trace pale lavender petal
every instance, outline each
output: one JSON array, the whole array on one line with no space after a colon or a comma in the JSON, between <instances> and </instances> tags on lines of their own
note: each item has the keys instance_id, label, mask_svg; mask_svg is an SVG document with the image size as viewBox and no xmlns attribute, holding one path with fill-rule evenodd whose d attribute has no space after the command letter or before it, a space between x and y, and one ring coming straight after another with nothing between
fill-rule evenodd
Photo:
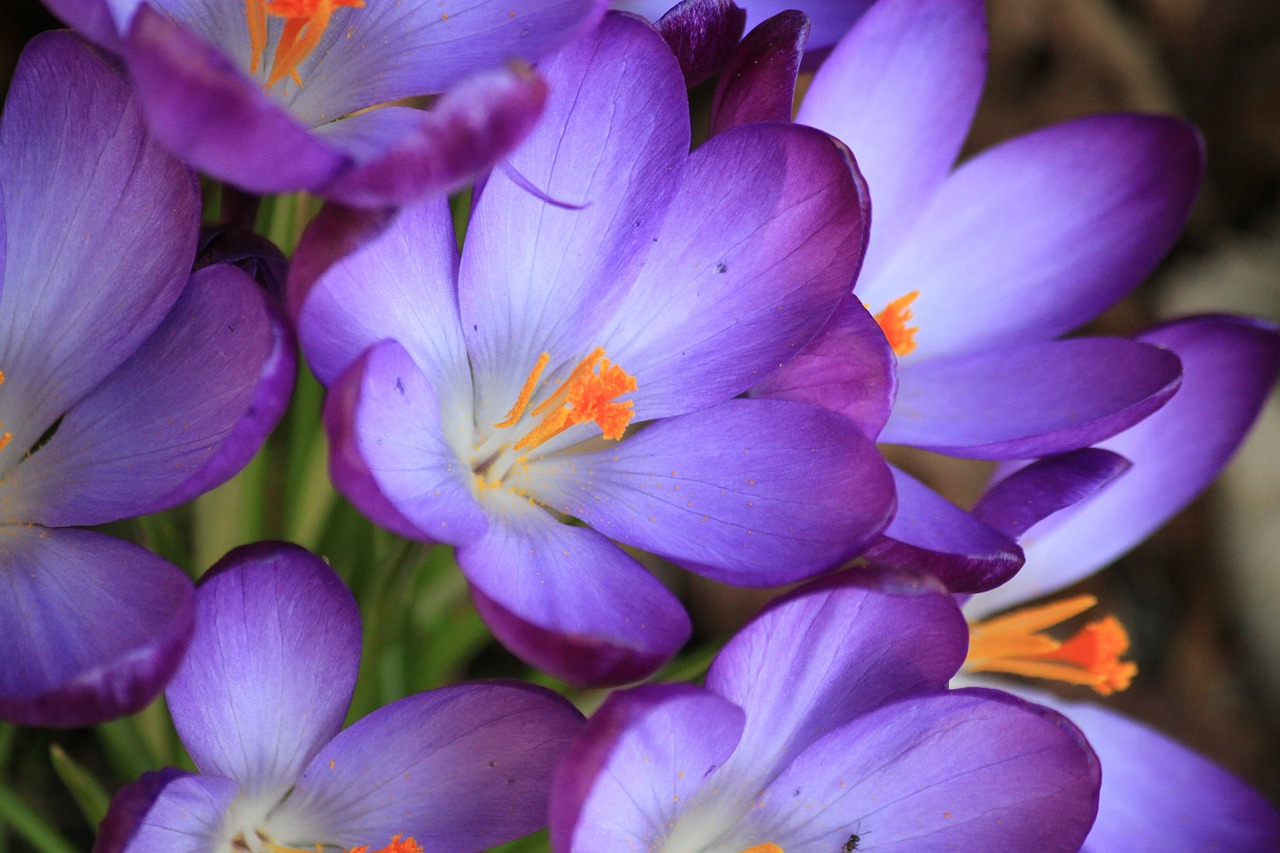
<instances>
[{"instance_id":1,"label":"pale lavender petal","mask_svg":"<svg viewBox=\"0 0 1280 853\"><path fill-rule=\"evenodd\" d=\"M861 303L846 295L835 313L814 339L751 390L750 395L808 403L838 412L853 420L868 437L875 440L888 420L897 393L896 359L882 331Z\"/></svg>"},{"instance_id":2,"label":"pale lavender petal","mask_svg":"<svg viewBox=\"0 0 1280 853\"><path fill-rule=\"evenodd\" d=\"M8 517L53 526L97 524L168 508L223 482L245 465L283 412L292 385L294 370L293 343L278 309L249 277L234 267L224 265L198 270L163 324L125 364L70 409L49 441L0 481L0 503L13 506Z\"/></svg>"},{"instance_id":3,"label":"pale lavender petal","mask_svg":"<svg viewBox=\"0 0 1280 853\"><path fill-rule=\"evenodd\" d=\"M226 812L239 791L234 781L219 776L181 775L166 780L132 836L124 846L95 846L94 853L209 853L219 838Z\"/></svg>"},{"instance_id":4,"label":"pale lavender petal","mask_svg":"<svg viewBox=\"0 0 1280 853\"><path fill-rule=\"evenodd\" d=\"M105 815L99 825L92 853L121 853L145 818L148 812L169 783L177 779L195 775L169 768L145 772L136 780L118 789L112 797Z\"/></svg>"},{"instance_id":5,"label":"pale lavender petal","mask_svg":"<svg viewBox=\"0 0 1280 853\"><path fill-rule=\"evenodd\" d=\"M1182 229L1201 179L1203 153L1199 136L1189 124L1167 117L1120 114L1084 118L1025 135L983 153L961 166L944 184L899 250L877 274L860 278L857 294L876 313L891 300L920 291L912 306L918 347L903 363L941 354L967 353L1050 339L1086 323L1134 287L1164 256Z\"/></svg>"},{"instance_id":6,"label":"pale lavender petal","mask_svg":"<svg viewBox=\"0 0 1280 853\"><path fill-rule=\"evenodd\" d=\"M526 473L529 490L551 506L585 522L610 538L660 555L701 574L736 585L771 586L811 577L853 556L887 523L893 508L892 480L880 453L852 422L838 415L803 404L762 399L735 400L685 416L656 422L610 448L591 453L561 454L530 463Z\"/></svg>"},{"instance_id":7,"label":"pale lavender petal","mask_svg":"<svg viewBox=\"0 0 1280 853\"><path fill-rule=\"evenodd\" d=\"M731 0L684 0L663 15L655 24L679 61L687 86L691 88L705 81L725 67L733 54L744 31L746 16L745 12Z\"/></svg>"},{"instance_id":8,"label":"pale lavender petal","mask_svg":"<svg viewBox=\"0 0 1280 853\"><path fill-rule=\"evenodd\" d=\"M920 447L953 456L984 459L1026 459L1074 450L1102 441L1135 424L1164 404L1178 390L1181 364L1169 350L1119 338L1076 338L993 350L965 356L937 358L921 363L903 362L898 374L899 390L889 420L878 439L882 442Z\"/></svg>"},{"instance_id":9,"label":"pale lavender petal","mask_svg":"<svg viewBox=\"0 0 1280 853\"><path fill-rule=\"evenodd\" d=\"M333 570L317 557L296 546L280 543L260 543L235 549L204 576L197 592L196 630L187 657L165 694L182 742L201 771L234 779L249 796L290 785L319 749L340 730L354 688L360 653L360 617L353 597Z\"/></svg>"},{"instance_id":10,"label":"pale lavender petal","mask_svg":"<svg viewBox=\"0 0 1280 853\"><path fill-rule=\"evenodd\" d=\"M414 695L377 710L337 736L306 768L281 812L283 821L296 814L327 841L348 849L357 845L386 846L396 834L414 838L424 849L440 853L465 853L514 839L546 824L549 785L556 762L563 756L584 721L573 705L545 688L515 683L492 682L457 685Z\"/></svg>"},{"instance_id":11,"label":"pale lavender petal","mask_svg":"<svg viewBox=\"0 0 1280 853\"><path fill-rule=\"evenodd\" d=\"M142 0L43 0L44 4L59 18L89 40L114 52L119 52L121 25L130 18Z\"/></svg>"},{"instance_id":12,"label":"pale lavender petal","mask_svg":"<svg viewBox=\"0 0 1280 853\"><path fill-rule=\"evenodd\" d=\"M1008 536L1015 538L1021 537L1027 529L1055 512L1081 502L1107 486L1131 468L1130 461L1115 453L1097 448L1088 448L1036 461L991 486L974 507L973 515Z\"/></svg>"},{"instance_id":13,"label":"pale lavender petal","mask_svg":"<svg viewBox=\"0 0 1280 853\"><path fill-rule=\"evenodd\" d=\"M797 78L810 31L809 18L800 11L784 11L755 27L742 42L721 75L713 99L711 111L711 134L715 135L734 126L760 121L791 121Z\"/></svg>"},{"instance_id":14,"label":"pale lavender petal","mask_svg":"<svg viewBox=\"0 0 1280 853\"><path fill-rule=\"evenodd\" d=\"M194 177L150 141L126 83L113 65L74 36L62 32L39 35L26 49L13 80L0 129L0 192L5 198L5 280L0 300L0 366L6 376L0 392L0 420L12 435L11 462L33 444L71 404L123 362L158 325L180 293L193 261L199 211Z\"/></svg>"},{"instance_id":15,"label":"pale lavender petal","mask_svg":"<svg viewBox=\"0 0 1280 853\"><path fill-rule=\"evenodd\" d=\"M938 578L953 592L974 592L993 588L1007 581L1024 564L1023 552L1014 540L974 515L967 513L909 475L891 466L897 497L897 511L884 533L866 549L865 556L885 564L930 574Z\"/></svg>"},{"instance_id":16,"label":"pale lavender petal","mask_svg":"<svg viewBox=\"0 0 1280 853\"><path fill-rule=\"evenodd\" d=\"M874 279L904 242L920 214L951 171L977 107L986 72L987 35L982 0L881 0L844 36L812 80L796 120L832 133L854 151L874 199L875 213L860 294L878 312L880 289L868 293L864 283ZM821 33L814 31L813 45L821 44Z\"/></svg>"},{"instance_id":17,"label":"pale lavender petal","mask_svg":"<svg viewBox=\"0 0 1280 853\"><path fill-rule=\"evenodd\" d=\"M692 626L675 596L633 559L592 529L561 524L542 509L525 504L525 511L517 516L514 510L492 523L482 540L457 550L458 563L470 582L477 610L498 639L523 660L577 685L606 686L627 683L647 676L672 657L688 638Z\"/></svg>"},{"instance_id":18,"label":"pale lavender petal","mask_svg":"<svg viewBox=\"0 0 1280 853\"><path fill-rule=\"evenodd\" d=\"M848 572L810 584L773 603L735 636L717 657L707 675L707 689L743 708L748 721L740 744L724 773L724 784L759 791L799 753L829 731L898 698L919 692L942 690L962 663L967 647L968 629L954 601L938 583L926 578L870 569Z\"/></svg>"},{"instance_id":19,"label":"pale lavender petal","mask_svg":"<svg viewBox=\"0 0 1280 853\"><path fill-rule=\"evenodd\" d=\"M630 286L656 235L684 168L689 142L687 97L676 61L659 35L647 23L624 16L609 16L598 30L540 66L551 93L542 121L507 163L545 196L577 207L564 209L533 195L502 171L490 175L475 206L459 275L461 313L477 386L487 391L477 403L477 424L501 420L542 351L550 354L547 382L565 365L566 371L600 343L599 326L618 309L617 296Z\"/></svg>"},{"instance_id":20,"label":"pale lavender petal","mask_svg":"<svg viewBox=\"0 0 1280 853\"><path fill-rule=\"evenodd\" d=\"M1021 539L1028 563L1010 583L977 597L966 606L977 617L1070 585L1121 556L1184 507L1221 471L1247 433L1280 371L1280 329L1262 321L1242 317L1210 316L1179 320L1141 335L1140 340L1169 348L1180 357L1183 367L1183 384L1170 402L1155 415L1099 446L1131 460L1133 467L1092 499L1054 515L1029 529Z\"/></svg>"},{"instance_id":21,"label":"pale lavender petal","mask_svg":"<svg viewBox=\"0 0 1280 853\"><path fill-rule=\"evenodd\" d=\"M557 768L552 786L549 824L552 848L557 853L596 853L600 851L649 850L664 837L690 800L733 751L744 726L743 710L709 692L685 684L654 684L612 694L591 718Z\"/></svg>"},{"instance_id":22,"label":"pale lavender petal","mask_svg":"<svg viewBox=\"0 0 1280 853\"><path fill-rule=\"evenodd\" d=\"M6 591L0 598L0 637L4 637L5 653L0 668L0 718L28 725L68 727L92 725L139 711L157 695L179 665L191 635L195 606L191 581L176 567L135 545L88 531L7 525L3 530L5 546L0 553L0 575Z\"/></svg>"},{"instance_id":23,"label":"pale lavender petal","mask_svg":"<svg viewBox=\"0 0 1280 853\"><path fill-rule=\"evenodd\" d=\"M1078 730L1057 713L997 691L976 688L904 699L870 712L813 744L764 792L737 832L744 839L766 838L787 850L841 850L855 833L866 842L861 846L882 850L1050 851L1077 852L1092 823L1098 806L1099 762Z\"/></svg>"}]
</instances>

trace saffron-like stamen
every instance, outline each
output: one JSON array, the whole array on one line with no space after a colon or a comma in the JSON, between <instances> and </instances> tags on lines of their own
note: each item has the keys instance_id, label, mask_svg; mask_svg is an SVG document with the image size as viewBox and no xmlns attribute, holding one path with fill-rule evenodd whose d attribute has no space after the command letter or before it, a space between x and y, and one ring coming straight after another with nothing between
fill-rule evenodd
<instances>
[{"instance_id":1,"label":"saffron-like stamen","mask_svg":"<svg viewBox=\"0 0 1280 853\"><path fill-rule=\"evenodd\" d=\"M906 356L917 348L916 337L919 327L906 325L914 316L910 306L920 294L916 289L890 302L883 310L873 317L884 333L894 352L899 356Z\"/></svg>"},{"instance_id":2,"label":"saffron-like stamen","mask_svg":"<svg viewBox=\"0 0 1280 853\"><path fill-rule=\"evenodd\" d=\"M758 845L746 849L741 853L784 853L783 848L771 842Z\"/></svg>"},{"instance_id":3,"label":"saffron-like stamen","mask_svg":"<svg viewBox=\"0 0 1280 853\"><path fill-rule=\"evenodd\" d=\"M402 836L398 835L393 837L391 844L373 853L424 853L423 849L412 837L402 840ZM369 846L365 845L356 848L352 848L348 853L369 853Z\"/></svg>"},{"instance_id":4,"label":"saffron-like stamen","mask_svg":"<svg viewBox=\"0 0 1280 853\"><path fill-rule=\"evenodd\" d=\"M1102 695L1127 689L1137 672L1136 663L1119 659L1129 648L1129 637L1120 622L1112 615L1090 623L1066 641L1060 641L1040 633L1095 606L1098 600L1092 595L1082 595L1025 609L970 625L970 645L964 668L971 672L999 672L1089 686Z\"/></svg>"},{"instance_id":5,"label":"saffron-like stamen","mask_svg":"<svg viewBox=\"0 0 1280 853\"><path fill-rule=\"evenodd\" d=\"M251 47L250 74L257 74L260 68L267 41L267 30L266 9L263 0L245 0L246 16Z\"/></svg>"},{"instance_id":6,"label":"saffron-like stamen","mask_svg":"<svg viewBox=\"0 0 1280 853\"><path fill-rule=\"evenodd\" d=\"M600 426L604 438L614 440L621 438L634 415L634 403L630 401L615 401L616 397L635 390L637 386L635 378L607 359L603 348L596 348L578 363L567 378L542 402L530 412L531 416L544 418L517 442L512 449L521 450L539 445L577 424L593 422ZM543 353L524 384L515 403L505 418L493 426L501 428L515 425L523 415L549 358L549 353Z\"/></svg>"},{"instance_id":7,"label":"saffron-like stamen","mask_svg":"<svg viewBox=\"0 0 1280 853\"><path fill-rule=\"evenodd\" d=\"M550 358L549 353L543 352L524 383L516 401L503 420L492 425L496 428L504 428L514 425L523 414L525 409Z\"/></svg>"},{"instance_id":8,"label":"saffron-like stamen","mask_svg":"<svg viewBox=\"0 0 1280 853\"><path fill-rule=\"evenodd\" d=\"M286 20L277 46L266 86L267 89L288 75L301 86L302 82L298 69L319 44L334 12L337 7L364 7L364 0L269 0L264 8L267 14ZM262 0L246 0L246 8L250 18L251 42L256 46L252 8L262 4ZM255 47L250 69L256 73L262 53ZM264 47L266 38L264 29L262 38Z\"/></svg>"}]
</instances>

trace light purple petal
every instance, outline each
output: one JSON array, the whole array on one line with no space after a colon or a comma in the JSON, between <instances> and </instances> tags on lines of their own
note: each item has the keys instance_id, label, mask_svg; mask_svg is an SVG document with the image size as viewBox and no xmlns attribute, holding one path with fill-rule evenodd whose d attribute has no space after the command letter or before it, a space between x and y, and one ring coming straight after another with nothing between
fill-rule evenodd
<instances>
[{"instance_id":1,"label":"light purple petal","mask_svg":"<svg viewBox=\"0 0 1280 853\"><path fill-rule=\"evenodd\" d=\"M201 771L234 779L249 796L290 785L319 749L340 730L354 687L360 652L360 617L354 600L335 572L317 557L296 546L279 543L260 543L233 550L204 577L197 591L196 631L187 657L165 693L175 725L189 753Z\"/></svg>"},{"instance_id":2,"label":"light purple petal","mask_svg":"<svg viewBox=\"0 0 1280 853\"><path fill-rule=\"evenodd\" d=\"M853 420L868 437L874 440L888 420L896 394L896 359L882 331L864 307L853 297L846 295L835 313L815 338L779 368L751 389L751 395L809 403L838 412Z\"/></svg>"},{"instance_id":3,"label":"light purple petal","mask_svg":"<svg viewBox=\"0 0 1280 853\"><path fill-rule=\"evenodd\" d=\"M966 356L939 358L916 364L905 362L899 371L898 396L879 441L920 447L953 456L984 459L1023 459L1060 453L1094 444L1130 427L1164 404L1176 391L1181 378L1178 357L1167 350L1119 338L1076 338L995 350Z\"/></svg>"},{"instance_id":4,"label":"light purple petal","mask_svg":"<svg viewBox=\"0 0 1280 853\"><path fill-rule=\"evenodd\" d=\"M9 517L52 526L96 524L155 511L179 503L226 480L247 462L278 419L288 399L294 372L293 342L276 307L249 277L234 267L224 265L198 270L163 324L130 359L68 412L51 439L0 482L0 496L22 510Z\"/></svg>"},{"instance_id":5,"label":"light purple petal","mask_svg":"<svg viewBox=\"0 0 1280 853\"><path fill-rule=\"evenodd\" d=\"M460 269L459 294L464 329L478 387L486 390L477 407L477 424L501 420L542 351L550 354L547 382L601 344L599 326L618 309L617 296L631 284L656 235L683 169L689 142L687 97L677 64L661 37L645 22L617 15L608 17L598 30L540 66L551 93L542 121L508 162L511 168L548 197L579 209L557 207L529 192L501 170L490 176L475 206Z\"/></svg>"},{"instance_id":6,"label":"light purple petal","mask_svg":"<svg viewBox=\"0 0 1280 853\"><path fill-rule=\"evenodd\" d=\"M473 598L481 616L500 641L523 660L577 685L606 686L631 682L651 674L674 654L688 638L692 626L676 597L632 558L591 529L562 524L532 505L521 515L510 514L493 522L484 538L457 551L458 563L472 585Z\"/></svg>"},{"instance_id":7,"label":"light purple petal","mask_svg":"<svg viewBox=\"0 0 1280 853\"><path fill-rule=\"evenodd\" d=\"M753 29L742 42L722 73L714 95L711 111L711 136L738 125L761 121L791 121L797 78L810 31L809 18L801 12L790 10L768 19Z\"/></svg>"},{"instance_id":8,"label":"light purple petal","mask_svg":"<svg viewBox=\"0 0 1280 853\"><path fill-rule=\"evenodd\" d=\"M233 780L215 776L181 775L166 781L127 844L122 847L94 848L94 853L114 853L118 850L124 853L210 853L220 833L226 812L238 792Z\"/></svg>"},{"instance_id":9,"label":"light purple petal","mask_svg":"<svg viewBox=\"0 0 1280 853\"><path fill-rule=\"evenodd\" d=\"M1201 179L1203 152L1197 132L1188 124L1168 117L1107 114L1068 122L1011 140L966 162L946 181L899 250L878 273L860 279L857 294L875 313L891 300L919 290L913 305L918 347L907 359L989 350L1011 344L1047 340L1087 322L1134 287L1166 253L1182 229Z\"/></svg>"},{"instance_id":10,"label":"light purple petal","mask_svg":"<svg viewBox=\"0 0 1280 853\"><path fill-rule=\"evenodd\" d=\"M189 579L173 565L134 545L89 531L24 526L3 527L4 548L0 552L0 575L6 590L0 598L0 637L4 637L5 651L0 667L0 718L28 725L71 727L91 725L139 711L156 696L178 667L191 637L195 598Z\"/></svg>"},{"instance_id":11,"label":"light purple petal","mask_svg":"<svg viewBox=\"0 0 1280 853\"><path fill-rule=\"evenodd\" d=\"M886 531L864 552L867 557L891 566L931 574L940 580L953 592L971 592L990 589L1008 580L1024 564L1022 550L1012 539L973 515L964 511L906 473L891 467L897 495L897 510Z\"/></svg>"},{"instance_id":12,"label":"light purple petal","mask_svg":"<svg viewBox=\"0 0 1280 853\"><path fill-rule=\"evenodd\" d=\"M874 0L810 0L800 5L796 0L735 0L737 5L746 9L748 14L748 27L754 27L764 20L801 5L814 20L814 47L824 47L835 43L865 11ZM613 0L613 7L643 15L655 21L676 3L672 0Z\"/></svg>"},{"instance_id":13,"label":"light purple petal","mask_svg":"<svg viewBox=\"0 0 1280 853\"><path fill-rule=\"evenodd\" d=\"M1099 764L1080 732L1057 713L994 690L965 689L932 696L910 697L870 712L813 744L765 792L738 832L745 838L767 838L787 850L839 850L856 832L873 849L990 851L1078 851L1098 808Z\"/></svg>"},{"instance_id":14,"label":"light purple petal","mask_svg":"<svg viewBox=\"0 0 1280 853\"><path fill-rule=\"evenodd\" d=\"M994 484L974 506L973 515L1008 536L1018 538L1030 527L1057 511L1083 501L1108 485L1131 468L1131 463L1120 455L1097 448L1086 448L1069 453L1038 460Z\"/></svg>"},{"instance_id":15,"label":"light purple petal","mask_svg":"<svg viewBox=\"0 0 1280 853\"><path fill-rule=\"evenodd\" d=\"M581 727L583 717L570 703L548 690L531 685L495 682L459 685L417 694L379 709L337 736L308 766L281 812L285 821L291 813L315 828L316 835L344 847L387 845L396 834L414 838L424 849L446 853L467 853L524 835L546 825L549 782L554 768Z\"/></svg>"},{"instance_id":16,"label":"light purple petal","mask_svg":"<svg viewBox=\"0 0 1280 853\"><path fill-rule=\"evenodd\" d=\"M654 684L612 694L591 718L556 770L551 792L550 825L552 849L559 853L594 853L598 851L649 850L664 837L692 797L733 751L743 728L744 716L740 708L710 693L685 684Z\"/></svg>"},{"instance_id":17,"label":"light purple petal","mask_svg":"<svg viewBox=\"0 0 1280 853\"><path fill-rule=\"evenodd\" d=\"M774 370L814 337L835 311L857 274L865 243L870 201L849 153L823 133L793 125L766 123L733 128L710 139L690 155L689 168L639 280L617 307L603 344L612 359L635 378L639 387L632 396L640 420L687 413L740 394Z\"/></svg>"},{"instance_id":18,"label":"light purple petal","mask_svg":"<svg viewBox=\"0 0 1280 853\"><path fill-rule=\"evenodd\" d=\"M175 780L194 775L170 768L145 772L138 779L119 788L112 797L105 815L99 825L92 853L121 853L145 818L147 813L169 783Z\"/></svg>"},{"instance_id":19,"label":"light purple petal","mask_svg":"<svg viewBox=\"0 0 1280 853\"><path fill-rule=\"evenodd\" d=\"M119 52L120 41L118 21L126 20L143 0L75 0L44 0L45 6L59 18L89 40L113 52Z\"/></svg>"},{"instance_id":20,"label":"light purple petal","mask_svg":"<svg viewBox=\"0 0 1280 853\"><path fill-rule=\"evenodd\" d=\"M656 21L656 26L680 63L687 87L691 88L707 80L724 68L733 54L744 31L746 12L731 0L683 0Z\"/></svg>"},{"instance_id":21,"label":"light purple petal","mask_svg":"<svg viewBox=\"0 0 1280 853\"><path fill-rule=\"evenodd\" d=\"M590 525L610 538L660 555L701 574L738 585L771 586L810 577L855 555L887 522L893 510L892 480L878 451L853 423L838 415L803 404L762 399L734 400L696 413L653 423L615 446L592 453L562 454L534 462L528 466L529 487L544 502Z\"/></svg>"},{"instance_id":22,"label":"light purple petal","mask_svg":"<svg viewBox=\"0 0 1280 853\"><path fill-rule=\"evenodd\" d=\"M161 321L180 293L194 258L198 220L198 200L192 175L148 139L140 114L121 75L107 60L69 33L51 33L37 37L25 51L10 90L0 131L0 193L5 197L5 279L0 306L0 366L6 376L0 394L0 420L13 435L10 462L32 445L69 405L123 362Z\"/></svg>"},{"instance_id":23,"label":"light purple petal","mask_svg":"<svg viewBox=\"0 0 1280 853\"><path fill-rule=\"evenodd\" d=\"M1183 362L1183 384L1170 402L1155 415L1099 446L1131 460L1133 467L1093 499L1052 516L1028 530L1021 540L1028 564L1009 584L974 599L967 607L976 617L1068 586L1118 558L1188 504L1223 468L1243 439L1280 372L1280 330L1265 322L1241 317L1213 316L1183 319L1147 332L1140 340L1172 349Z\"/></svg>"},{"instance_id":24,"label":"light purple petal","mask_svg":"<svg viewBox=\"0 0 1280 853\"><path fill-rule=\"evenodd\" d=\"M462 544L476 540L488 525L473 493L473 475L446 439L442 419L442 407L434 387L399 342L387 340L370 348L347 369L330 391L323 415L329 439L331 476L337 489L376 523L410 538Z\"/></svg>"},{"instance_id":25,"label":"light purple petal","mask_svg":"<svg viewBox=\"0 0 1280 853\"><path fill-rule=\"evenodd\" d=\"M841 140L854 151L874 199L875 210L863 282L874 279L906 239L919 215L948 176L963 143L979 101L986 70L987 33L982 0L881 0L845 35L814 78L796 120L827 131ZM815 30L813 44L820 45L821 33ZM873 311L884 306L873 300ZM873 294L859 293L865 301Z\"/></svg>"},{"instance_id":26,"label":"light purple petal","mask_svg":"<svg viewBox=\"0 0 1280 853\"><path fill-rule=\"evenodd\" d=\"M962 663L967 647L968 629L952 598L933 580L872 569L845 573L807 585L770 605L725 646L708 671L706 688L745 709L748 723L722 783L757 791L783 770L786 764L823 734L904 695L942 689Z\"/></svg>"}]
</instances>

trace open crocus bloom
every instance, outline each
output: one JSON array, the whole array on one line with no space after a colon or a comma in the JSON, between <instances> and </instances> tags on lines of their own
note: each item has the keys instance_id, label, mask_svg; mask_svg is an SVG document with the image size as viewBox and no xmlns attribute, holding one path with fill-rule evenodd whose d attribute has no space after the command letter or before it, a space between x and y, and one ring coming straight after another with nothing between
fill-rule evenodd
<instances>
[{"instance_id":1,"label":"open crocus bloom","mask_svg":"<svg viewBox=\"0 0 1280 853\"><path fill-rule=\"evenodd\" d=\"M256 193L309 190L356 205L387 206L456 187L494 164L534 125L545 97L545 85L526 67L509 66L512 59L532 62L596 23L606 0L447 0L48 0L49 8L90 39L123 57L155 137L186 162L220 179ZM416 95L444 94L429 112L402 106L373 107Z\"/></svg>"},{"instance_id":2,"label":"open crocus bloom","mask_svg":"<svg viewBox=\"0 0 1280 853\"><path fill-rule=\"evenodd\" d=\"M134 712L153 698L177 666L191 631L193 587L184 573L140 547L76 527L101 524L174 506L221 483L245 464L279 417L291 391L294 372L293 343L280 314L246 274L227 264L192 271L200 209L193 175L150 141L133 95L115 67L71 34L56 33L34 40L20 59L0 124L0 323L6 331L0 344L0 573L0 634L6 646L0 665L0 718L36 725L80 726Z\"/></svg>"},{"instance_id":3,"label":"open crocus bloom","mask_svg":"<svg viewBox=\"0 0 1280 853\"><path fill-rule=\"evenodd\" d=\"M353 218L332 207L305 234L290 275L290 299L308 360L330 391L325 413L335 482L370 518L405 535L453 543L482 615L500 639L528 661L578 683L619 683L649 674L684 642L689 622L674 596L610 539L661 555L694 571L731 583L767 586L809 577L847 559L884 525L893 505L891 480L875 449L852 421L824 409L787 401L734 399L806 342L829 316L858 267L866 221L856 172L840 147L815 130L782 124L744 127L689 153L688 109L681 73L670 51L649 23L615 14L599 30L542 65L553 92L543 122L512 160L515 171L552 198L583 206L569 210L549 204L503 174L491 176L476 202L460 261L444 200L404 209L388 228L370 237L353 230ZM880 372L863 389L868 397L886 398L888 373ZM326 267L327 259L355 243L357 250Z\"/></svg>"},{"instance_id":4,"label":"open crocus bloom","mask_svg":"<svg viewBox=\"0 0 1280 853\"><path fill-rule=\"evenodd\" d=\"M551 769L581 725L581 715L566 701L542 687L500 682L457 685L402 698L341 731L357 676L361 630L356 602L334 572L313 554L284 543L262 543L234 550L203 578L197 591L197 625L189 653L165 694L177 729L201 774L161 771L121 791L103 825L95 853L405 853L473 851L529 833L544 824Z\"/></svg>"},{"instance_id":5,"label":"open crocus bloom","mask_svg":"<svg viewBox=\"0 0 1280 853\"><path fill-rule=\"evenodd\" d=\"M1055 712L989 689L945 690L964 656L967 629L954 601L936 581L871 569L817 581L773 603L729 642L709 668L705 690L683 685L651 685L613 694L593 717L555 772L549 829L556 853L638 850L672 853L804 853L861 849L1078 850L1094 817L1099 780L1098 765L1080 733Z\"/></svg>"},{"instance_id":6,"label":"open crocus bloom","mask_svg":"<svg viewBox=\"0 0 1280 853\"><path fill-rule=\"evenodd\" d=\"M874 436L882 443L907 445L964 458L1007 460L1070 452L1117 434L1161 406L1178 387L1179 365L1172 353L1141 340L1058 337L1087 322L1134 287L1168 250L1185 221L1200 180L1203 153L1195 129L1173 118L1139 115L1096 116L1054 126L1009 141L955 165L979 100L986 70L987 35L982 0L880 0L861 17L816 73L795 120L830 132L850 147L866 177L875 212L865 262L852 296L868 306L895 352L897 395ZM871 554L888 561L925 561L957 591L954 575L984 574L998 583L1015 569L1023 557L1014 542L896 470L900 511ZM712 127L721 130L761 118L789 116L796 65L775 60L779 49L802 50L803 31L785 16L765 23L773 38L748 37L741 56L723 76ZM837 316L815 343L760 389L845 410L838 381L820 381L839 364L857 364L859 349L841 343L856 315Z\"/></svg>"}]
</instances>

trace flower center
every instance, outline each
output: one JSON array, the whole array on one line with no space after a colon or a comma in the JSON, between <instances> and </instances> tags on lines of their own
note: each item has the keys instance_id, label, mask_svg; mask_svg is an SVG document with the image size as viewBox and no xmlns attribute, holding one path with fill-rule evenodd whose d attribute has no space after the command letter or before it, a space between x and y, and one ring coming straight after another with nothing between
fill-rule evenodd
<instances>
[{"instance_id":1,"label":"flower center","mask_svg":"<svg viewBox=\"0 0 1280 853\"><path fill-rule=\"evenodd\" d=\"M250 68L251 74L257 74L261 66L267 42L267 15L285 19L284 27L275 50L272 65L265 88L269 89L286 76L291 78L301 87L302 81L297 69L317 47L337 7L364 7L364 0L245 0L246 14L252 52Z\"/></svg>"},{"instance_id":2,"label":"flower center","mask_svg":"<svg viewBox=\"0 0 1280 853\"><path fill-rule=\"evenodd\" d=\"M890 302L883 310L873 317L882 330L895 354L899 356L908 355L916 349L916 334L919 327L906 325L914 316L910 306L920 294L917 289Z\"/></svg>"},{"instance_id":3,"label":"flower center","mask_svg":"<svg viewBox=\"0 0 1280 853\"><path fill-rule=\"evenodd\" d=\"M1097 604L1097 599L1089 594L1024 609L970 625L970 645L964 668L971 672L1001 672L1088 686L1103 695L1127 689L1137 672L1137 664L1119 659L1129 649L1129 637L1120 622L1110 615L1087 625L1068 639L1059 641L1041 632L1084 612Z\"/></svg>"}]
</instances>

